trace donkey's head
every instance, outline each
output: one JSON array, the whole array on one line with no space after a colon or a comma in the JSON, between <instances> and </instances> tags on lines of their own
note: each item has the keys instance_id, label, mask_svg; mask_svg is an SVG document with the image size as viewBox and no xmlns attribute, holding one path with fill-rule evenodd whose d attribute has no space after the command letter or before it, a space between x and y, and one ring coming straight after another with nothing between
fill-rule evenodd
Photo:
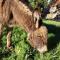
<instances>
[{"instance_id":1,"label":"donkey's head","mask_svg":"<svg viewBox=\"0 0 60 60\"><path fill-rule=\"evenodd\" d=\"M35 31L28 34L28 36L29 42L32 47L37 49L40 53L43 53L47 51L47 28L45 26L41 26L40 28Z\"/></svg>"}]
</instances>

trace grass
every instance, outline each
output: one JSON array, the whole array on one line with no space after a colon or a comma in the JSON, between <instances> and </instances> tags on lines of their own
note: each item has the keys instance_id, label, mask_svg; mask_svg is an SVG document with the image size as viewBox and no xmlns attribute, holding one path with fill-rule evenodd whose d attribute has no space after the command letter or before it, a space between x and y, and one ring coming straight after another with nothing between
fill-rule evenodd
<instances>
[{"instance_id":1,"label":"grass","mask_svg":"<svg viewBox=\"0 0 60 60\"><path fill-rule=\"evenodd\" d=\"M18 27L14 27L12 31L12 37L11 38L13 47L15 47L11 50L7 50L6 47L6 38L7 32L7 28L4 28L4 30L2 36L2 47L0 49L0 60L60 60L60 22L53 21L49 20L44 20L43 23L44 21L44 25L46 25L48 29L48 51L47 52L43 54L39 54L39 52L38 52L31 47L28 43L26 37L27 39L27 34L23 29Z\"/></svg>"}]
</instances>

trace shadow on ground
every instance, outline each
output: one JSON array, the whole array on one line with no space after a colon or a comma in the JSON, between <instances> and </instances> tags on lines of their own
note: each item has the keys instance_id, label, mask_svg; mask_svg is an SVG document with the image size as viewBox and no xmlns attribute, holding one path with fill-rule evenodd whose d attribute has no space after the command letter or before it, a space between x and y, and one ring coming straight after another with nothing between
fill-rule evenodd
<instances>
[{"instance_id":1,"label":"shadow on ground","mask_svg":"<svg viewBox=\"0 0 60 60\"><path fill-rule=\"evenodd\" d=\"M60 41L60 27L58 27L54 25L44 24L45 25L46 25L48 29L48 33L50 34L51 33L55 35L53 36L48 37L48 49L51 50L57 46L57 45Z\"/></svg>"}]
</instances>

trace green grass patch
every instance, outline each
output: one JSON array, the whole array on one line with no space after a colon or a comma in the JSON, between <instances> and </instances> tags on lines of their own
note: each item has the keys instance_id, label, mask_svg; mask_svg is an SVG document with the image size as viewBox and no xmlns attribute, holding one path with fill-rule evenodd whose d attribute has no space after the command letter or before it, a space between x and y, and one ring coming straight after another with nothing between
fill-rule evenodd
<instances>
[{"instance_id":1,"label":"green grass patch","mask_svg":"<svg viewBox=\"0 0 60 60\"><path fill-rule=\"evenodd\" d=\"M44 26L45 24L48 29L48 51L46 53L42 54L41 54L31 47L29 43L27 41L27 34L23 29L18 27L14 27L12 31L12 35L11 39L12 41L13 49L9 51L9 50L6 49L6 40L7 32L7 28L4 28L4 30L2 36L2 47L0 49L0 60L60 60L60 22L53 21L49 20L44 20L44 22L43 20Z\"/></svg>"}]
</instances>

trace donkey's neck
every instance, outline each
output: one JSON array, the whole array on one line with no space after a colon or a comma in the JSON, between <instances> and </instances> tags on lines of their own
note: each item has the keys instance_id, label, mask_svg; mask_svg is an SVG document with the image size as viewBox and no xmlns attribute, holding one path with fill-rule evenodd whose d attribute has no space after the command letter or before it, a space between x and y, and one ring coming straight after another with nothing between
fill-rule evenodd
<instances>
[{"instance_id":1,"label":"donkey's neck","mask_svg":"<svg viewBox=\"0 0 60 60\"><path fill-rule=\"evenodd\" d=\"M13 18L17 21L15 22L19 22L17 23L24 28L27 32L34 31L35 30L35 26L34 21L32 15L32 13L26 5L25 5L20 1L21 2L17 2L17 0L13 0L11 3L11 9L13 14ZM28 12L27 13L27 8L28 8Z\"/></svg>"}]
</instances>

